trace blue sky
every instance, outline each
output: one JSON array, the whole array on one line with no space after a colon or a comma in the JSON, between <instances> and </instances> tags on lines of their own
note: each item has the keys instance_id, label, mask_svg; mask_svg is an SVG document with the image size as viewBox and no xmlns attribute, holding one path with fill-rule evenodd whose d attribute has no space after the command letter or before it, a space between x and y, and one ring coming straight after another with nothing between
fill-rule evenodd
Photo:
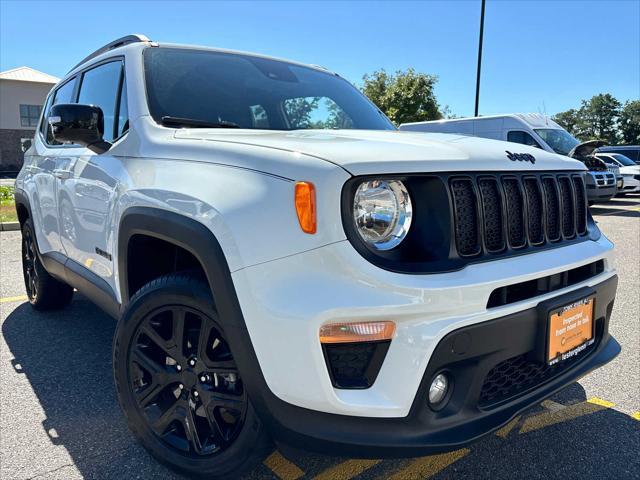
<instances>
[{"instance_id":1,"label":"blue sky","mask_svg":"<svg viewBox=\"0 0 640 480\"><path fill-rule=\"evenodd\" d=\"M175 2L171 1L141 2L55 2L0 1L0 71L26 65L59 77L78 61L93 50L118 37L130 33L144 33L153 40L197 44L252 51L322 65L359 85L363 74L382 68L391 71L413 67L419 71L438 75L437 97L440 105L449 105L453 113L464 116L473 114L480 1L416 2ZM546 112L550 114L578 106L580 100L601 92L609 92L621 100L640 99L640 0L614 1L541 1L488 0L485 21L485 38L480 113L484 115L511 112Z\"/></svg>"}]
</instances>

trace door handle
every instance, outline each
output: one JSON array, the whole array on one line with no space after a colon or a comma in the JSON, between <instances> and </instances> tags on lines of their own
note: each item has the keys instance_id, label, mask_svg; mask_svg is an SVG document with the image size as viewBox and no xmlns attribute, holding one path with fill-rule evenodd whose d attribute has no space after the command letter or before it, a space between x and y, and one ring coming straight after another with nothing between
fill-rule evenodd
<instances>
[{"instance_id":1,"label":"door handle","mask_svg":"<svg viewBox=\"0 0 640 480\"><path fill-rule=\"evenodd\" d=\"M71 171L62 169L55 169L53 170L53 174L56 178L63 179L67 179L71 177Z\"/></svg>"}]
</instances>

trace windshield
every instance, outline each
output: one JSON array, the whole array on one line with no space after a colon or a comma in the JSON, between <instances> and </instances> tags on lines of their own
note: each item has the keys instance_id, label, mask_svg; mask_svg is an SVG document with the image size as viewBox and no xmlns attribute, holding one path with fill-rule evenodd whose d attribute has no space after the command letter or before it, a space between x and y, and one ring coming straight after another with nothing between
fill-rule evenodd
<instances>
[{"instance_id":1,"label":"windshield","mask_svg":"<svg viewBox=\"0 0 640 480\"><path fill-rule=\"evenodd\" d=\"M561 129L535 129L534 131L557 153L563 155L568 155L571 150L580 143L579 141L565 130Z\"/></svg>"},{"instance_id":2,"label":"windshield","mask_svg":"<svg viewBox=\"0 0 640 480\"><path fill-rule=\"evenodd\" d=\"M254 56L213 51L168 47L146 49L144 53L145 79L150 113L157 122L177 126L264 129L272 130L317 129L353 129L394 130L394 126L367 98L348 82L336 75L316 69Z\"/></svg>"},{"instance_id":3,"label":"windshield","mask_svg":"<svg viewBox=\"0 0 640 480\"><path fill-rule=\"evenodd\" d=\"M634 162L629 158L621 154L608 154L623 166L636 166L636 163Z\"/></svg>"}]
</instances>

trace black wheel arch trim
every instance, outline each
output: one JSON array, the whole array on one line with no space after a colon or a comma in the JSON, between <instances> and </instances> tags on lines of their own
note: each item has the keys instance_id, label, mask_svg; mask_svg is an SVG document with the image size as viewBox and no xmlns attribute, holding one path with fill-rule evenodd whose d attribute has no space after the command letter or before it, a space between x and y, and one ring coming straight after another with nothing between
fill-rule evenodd
<instances>
[{"instance_id":1,"label":"black wheel arch trim","mask_svg":"<svg viewBox=\"0 0 640 480\"><path fill-rule=\"evenodd\" d=\"M268 429L273 432L282 428L279 422L271 412L271 406L274 402L290 405L275 396L267 385L248 332L225 255L214 233L203 224L193 219L177 213L151 207L130 207L122 215L118 235L118 267L123 310L134 292L128 292L127 265L129 239L135 235L148 235L176 245L190 252L200 263L206 275L220 323L223 329L244 383L254 406Z\"/></svg>"}]
</instances>

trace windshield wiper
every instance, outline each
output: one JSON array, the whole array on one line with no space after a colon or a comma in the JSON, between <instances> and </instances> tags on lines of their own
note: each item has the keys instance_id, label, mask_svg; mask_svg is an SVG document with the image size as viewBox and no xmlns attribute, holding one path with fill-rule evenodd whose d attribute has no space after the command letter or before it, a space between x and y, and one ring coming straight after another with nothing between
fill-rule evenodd
<instances>
[{"instance_id":1,"label":"windshield wiper","mask_svg":"<svg viewBox=\"0 0 640 480\"><path fill-rule=\"evenodd\" d=\"M177 127L206 128L240 128L240 125L232 122L224 121L212 122L201 120L168 116L162 116L162 124L166 126Z\"/></svg>"}]
</instances>

